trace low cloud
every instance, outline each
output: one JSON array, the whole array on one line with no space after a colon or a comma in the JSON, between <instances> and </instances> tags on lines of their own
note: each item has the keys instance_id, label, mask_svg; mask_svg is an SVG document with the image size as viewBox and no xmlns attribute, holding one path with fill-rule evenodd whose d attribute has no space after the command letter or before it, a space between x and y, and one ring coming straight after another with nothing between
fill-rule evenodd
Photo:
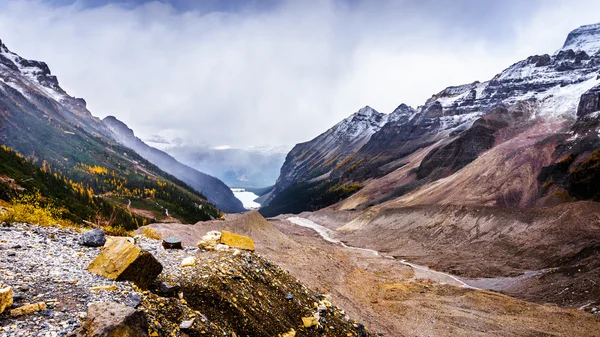
<instances>
[{"instance_id":1,"label":"low cloud","mask_svg":"<svg viewBox=\"0 0 600 337\"><path fill-rule=\"evenodd\" d=\"M294 144L311 139L364 105L369 105L382 112L390 112L401 103L419 106L432 94L447 86L488 79L511 64L531 54L551 53L559 48L570 30L580 25L595 22L600 5L594 1L504 1L495 3L460 0L451 2L443 1L285 1L267 8L240 7L233 11L221 12L202 9L181 10L160 2L124 6L112 4L89 7L82 3L63 5L42 1L10 0L0 6L0 38L14 51L24 57L46 61L65 89L72 95L85 98L92 113L100 117L113 114L128 124L142 138L158 135L166 139L180 138L189 143L235 146Z\"/></svg>"}]
</instances>

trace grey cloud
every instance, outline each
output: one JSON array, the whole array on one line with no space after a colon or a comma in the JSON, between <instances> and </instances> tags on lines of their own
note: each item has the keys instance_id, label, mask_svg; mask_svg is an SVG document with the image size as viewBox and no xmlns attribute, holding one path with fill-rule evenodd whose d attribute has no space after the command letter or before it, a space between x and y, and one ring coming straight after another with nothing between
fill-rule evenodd
<instances>
[{"instance_id":1,"label":"grey cloud","mask_svg":"<svg viewBox=\"0 0 600 337\"><path fill-rule=\"evenodd\" d=\"M98 116L114 115L128 124L143 138L158 134L166 139L181 138L188 142L235 146L292 144L310 139L366 104L382 112L389 112L402 102L419 106L429 96L447 86L487 79L515 61L534 53L550 53L559 48L569 30L579 25L598 21L593 15L600 7L595 1L581 1L576 5L569 1L354 1L291 1L260 11L219 12L181 11L163 3L154 2L134 7L114 5L87 8L80 3L68 6L54 6L45 2L11 0L0 6L0 36L11 49L25 57L47 61L65 89L73 95L85 98L91 111Z\"/></svg>"}]
</instances>

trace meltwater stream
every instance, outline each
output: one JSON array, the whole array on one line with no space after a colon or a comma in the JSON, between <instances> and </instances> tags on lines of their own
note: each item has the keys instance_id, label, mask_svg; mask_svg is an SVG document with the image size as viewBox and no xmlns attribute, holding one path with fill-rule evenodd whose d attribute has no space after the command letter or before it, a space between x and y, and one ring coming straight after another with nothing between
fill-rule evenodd
<instances>
[{"instance_id":1,"label":"meltwater stream","mask_svg":"<svg viewBox=\"0 0 600 337\"><path fill-rule=\"evenodd\" d=\"M427 267L407 262L406 260L397 260L391 256L384 256L375 250L349 246L339 240L334 238L333 235L334 231L318 224L308 219L297 217L290 217L286 219L296 225L303 227L310 228L317 232L324 240L336 244L338 244L348 249L366 252L373 255L389 259L393 259L405 265L410 266L414 270L416 278L428 278L440 282L459 286L472 289L480 289L469 285L455 276L445 273L433 270Z\"/></svg>"}]
</instances>

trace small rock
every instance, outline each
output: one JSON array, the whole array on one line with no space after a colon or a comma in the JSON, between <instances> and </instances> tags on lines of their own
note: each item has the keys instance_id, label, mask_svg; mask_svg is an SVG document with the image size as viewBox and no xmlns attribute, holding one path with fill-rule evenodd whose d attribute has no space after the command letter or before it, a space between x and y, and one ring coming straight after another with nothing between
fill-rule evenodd
<instances>
[{"instance_id":1,"label":"small rock","mask_svg":"<svg viewBox=\"0 0 600 337\"><path fill-rule=\"evenodd\" d=\"M176 297L180 289L180 285L176 284L177 285L173 285L163 282L158 283L160 284L155 284L153 288L156 294L166 297Z\"/></svg>"},{"instance_id":2,"label":"small rock","mask_svg":"<svg viewBox=\"0 0 600 337\"><path fill-rule=\"evenodd\" d=\"M134 309L118 303L110 302L97 302L91 304L87 313L87 319L81 327L77 330L68 335L69 337L100 336L144 337L148 337L148 325L143 312Z\"/></svg>"},{"instance_id":3,"label":"small rock","mask_svg":"<svg viewBox=\"0 0 600 337\"><path fill-rule=\"evenodd\" d=\"M285 300L292 300L294 297L294 295L290 293L288 293L285 298L287 299Z\"/></svg>"},{"instance_id":4,"label":"small rock","mask_svg":"<svg viewBox=\"0 0 600 337\"><path fill-rule=\"evenodd\" d=\"M310 328L310 327L318 325L318 319L315 317L302 317L302 321L305 328Z\"/></svg>"},{"instance_id":5,"label":"small rock","mask_svg":"<svg viewBox=\"0 0 600 337\"><path fill-rule=\"evenodd\" d=\"M191 328L195 320L195 318L191 318L193 319L183 321L180 325L180 329L184 332L188 332L186 330L192 329Z\"/></svg>"},{"instance_id":6,"label":"small rock","mask_svg":"<svg viewBox=\"0 0 600 337\"><path fill-rule=\"evenodd\" d=\"M228 250L230 247L228 245L222 244L217 244L215 247L215 251L219 251Z\"/></svg>"},{"instance_id":7,"label":"small rock","mask_svg":"<svg viewBox=\"0 0 600 337\"><path fill-rule=\"evenodd\" d=\"M90 287L90 290L100 290L113 291L117 289L116 285L103 285L99 286L96 286Z\"/></svg>"},{"instance_id":8,"label":"small rock","mask_svg":"<svg viewBox=\"0 0 600 337\"><path fill-rule=\"evenodd\" d=\"M293 329L289 330L291 331L285 333L280 336L282 337L295 337L296 335L296 331Z\"/></svg>"},{"instance_id":9,"label":"small rock","mask_svg":"<svg viewBox=\"0 0 600 337\"><path fill-rule=\"evenodd\" d=\"M255 251L254 242L251 238L233 233L226 231L222 231L220 240L222 244L228 245L230 247L246 250Z\"/></svg>"},{"instance_id":10,"label":"small rock","mask_svg":"<svg viewBox=\"0 0 600 337\"><path fill-rule=\"evenodd\" d=\"M108 241L104 249L90 264L87 269L93 273L113 280L120 281L127 280L133 282L141 288L146 289L156 278L161 272L163 268L153 255L146 251L130 243L127 239L115 238Z\"/></svg>"},{"instance_id":11,"label":"small rock","mask_svg":"<svg viewBox=\"0 0 600 337\"><path fill-rule=\"evenodd\" d=\"M185 267L194 266L195 264L195 258L191 256L190 257L184 258L181 263L181 267Z\"/></svg>"},{"instance_id":12,"label":"small rock","mask_svg":"<svg viewBox=\"0 0 600 337\"><path fill-rule=\"evenodd\" d=\"M138 293L133 293L128 296L124 303L126 306L135 308L141 303L142 299L142 295Z\"/></svg>"},{"instance_id":13,"label":"small rock","mask_svg":"<svg viewBox=\"0 0 600 337\"><path fill-rule=\"evenodd\" d=\"M99 247L103 246L106 242L104 231L101 229L97 228L88 231L82 234L80 238L80 244L84 246L93 247Z\"/></svg>"},{"instance_id":14,"label":"small rock","mask_svg":"<svg viewBox=\"0 0 600 337\"><path fill-rule=\"evenodd\" d=\"M13 317L30 314L38 311L45 310L47 305L43 302L37 302L39 303L30 304L26 304L18 308L14 309L10 311L10 315Z\"/></svg>"},{"instance_id":15,"label":"small rock","mask_svg":"<svg viewBox=\"0 0 600 337\"><path fill-rule=\"evenodd\" d=\"M13 304L13 291L11 287L8 287L0 289L0 313L4 312L5 309L10 308Z\"/></svg>"},{"instance_id":16,"label":"small rock","mask_svg":"<svg viewBox=\"0 0 600 337\"><path fill-rule=\"evenodd\" d=\"M183 249L181 240L177 238L173 237L169 237L162 240L162 246L166 249Z\"/></svg>"},{"instance_id":17,"label":"small rock","mask_svg":"<svg viewBox=\"0 0 600 337\"><path fill-rule=\"evenodd\" d=\"M221 232L217 231L210 231L205 234L198 243L198 248L208 250L214 250L216 246L216 245L220 243L221 236Z\"/></svg>"}]
</instances>

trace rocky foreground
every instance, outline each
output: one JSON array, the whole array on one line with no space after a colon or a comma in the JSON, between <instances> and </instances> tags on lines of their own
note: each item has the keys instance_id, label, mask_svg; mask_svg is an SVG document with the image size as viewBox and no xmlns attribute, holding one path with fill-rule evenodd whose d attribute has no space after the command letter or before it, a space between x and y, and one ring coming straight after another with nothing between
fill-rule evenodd
<instances>
[{"instance_id":1,"label":"rocky foreground","mask_svg":"<svg viewBox=\"0 0 600 337\"><path fill-rule=\"evenodd\" d=\"M82 241L82 235L75 230L16 223L0 227L0 336L287 336L371 336L363 326L349 319L344 311L332 305L329 297L311 291L279 267L250 250L243 242L231 242L232 247L220 243L207 248L164 249L162 241L140 236L133 238L108 238L105 245L102 234ZM240 243L240 249L232 248Z\"/></svg>"}]
</instances>

